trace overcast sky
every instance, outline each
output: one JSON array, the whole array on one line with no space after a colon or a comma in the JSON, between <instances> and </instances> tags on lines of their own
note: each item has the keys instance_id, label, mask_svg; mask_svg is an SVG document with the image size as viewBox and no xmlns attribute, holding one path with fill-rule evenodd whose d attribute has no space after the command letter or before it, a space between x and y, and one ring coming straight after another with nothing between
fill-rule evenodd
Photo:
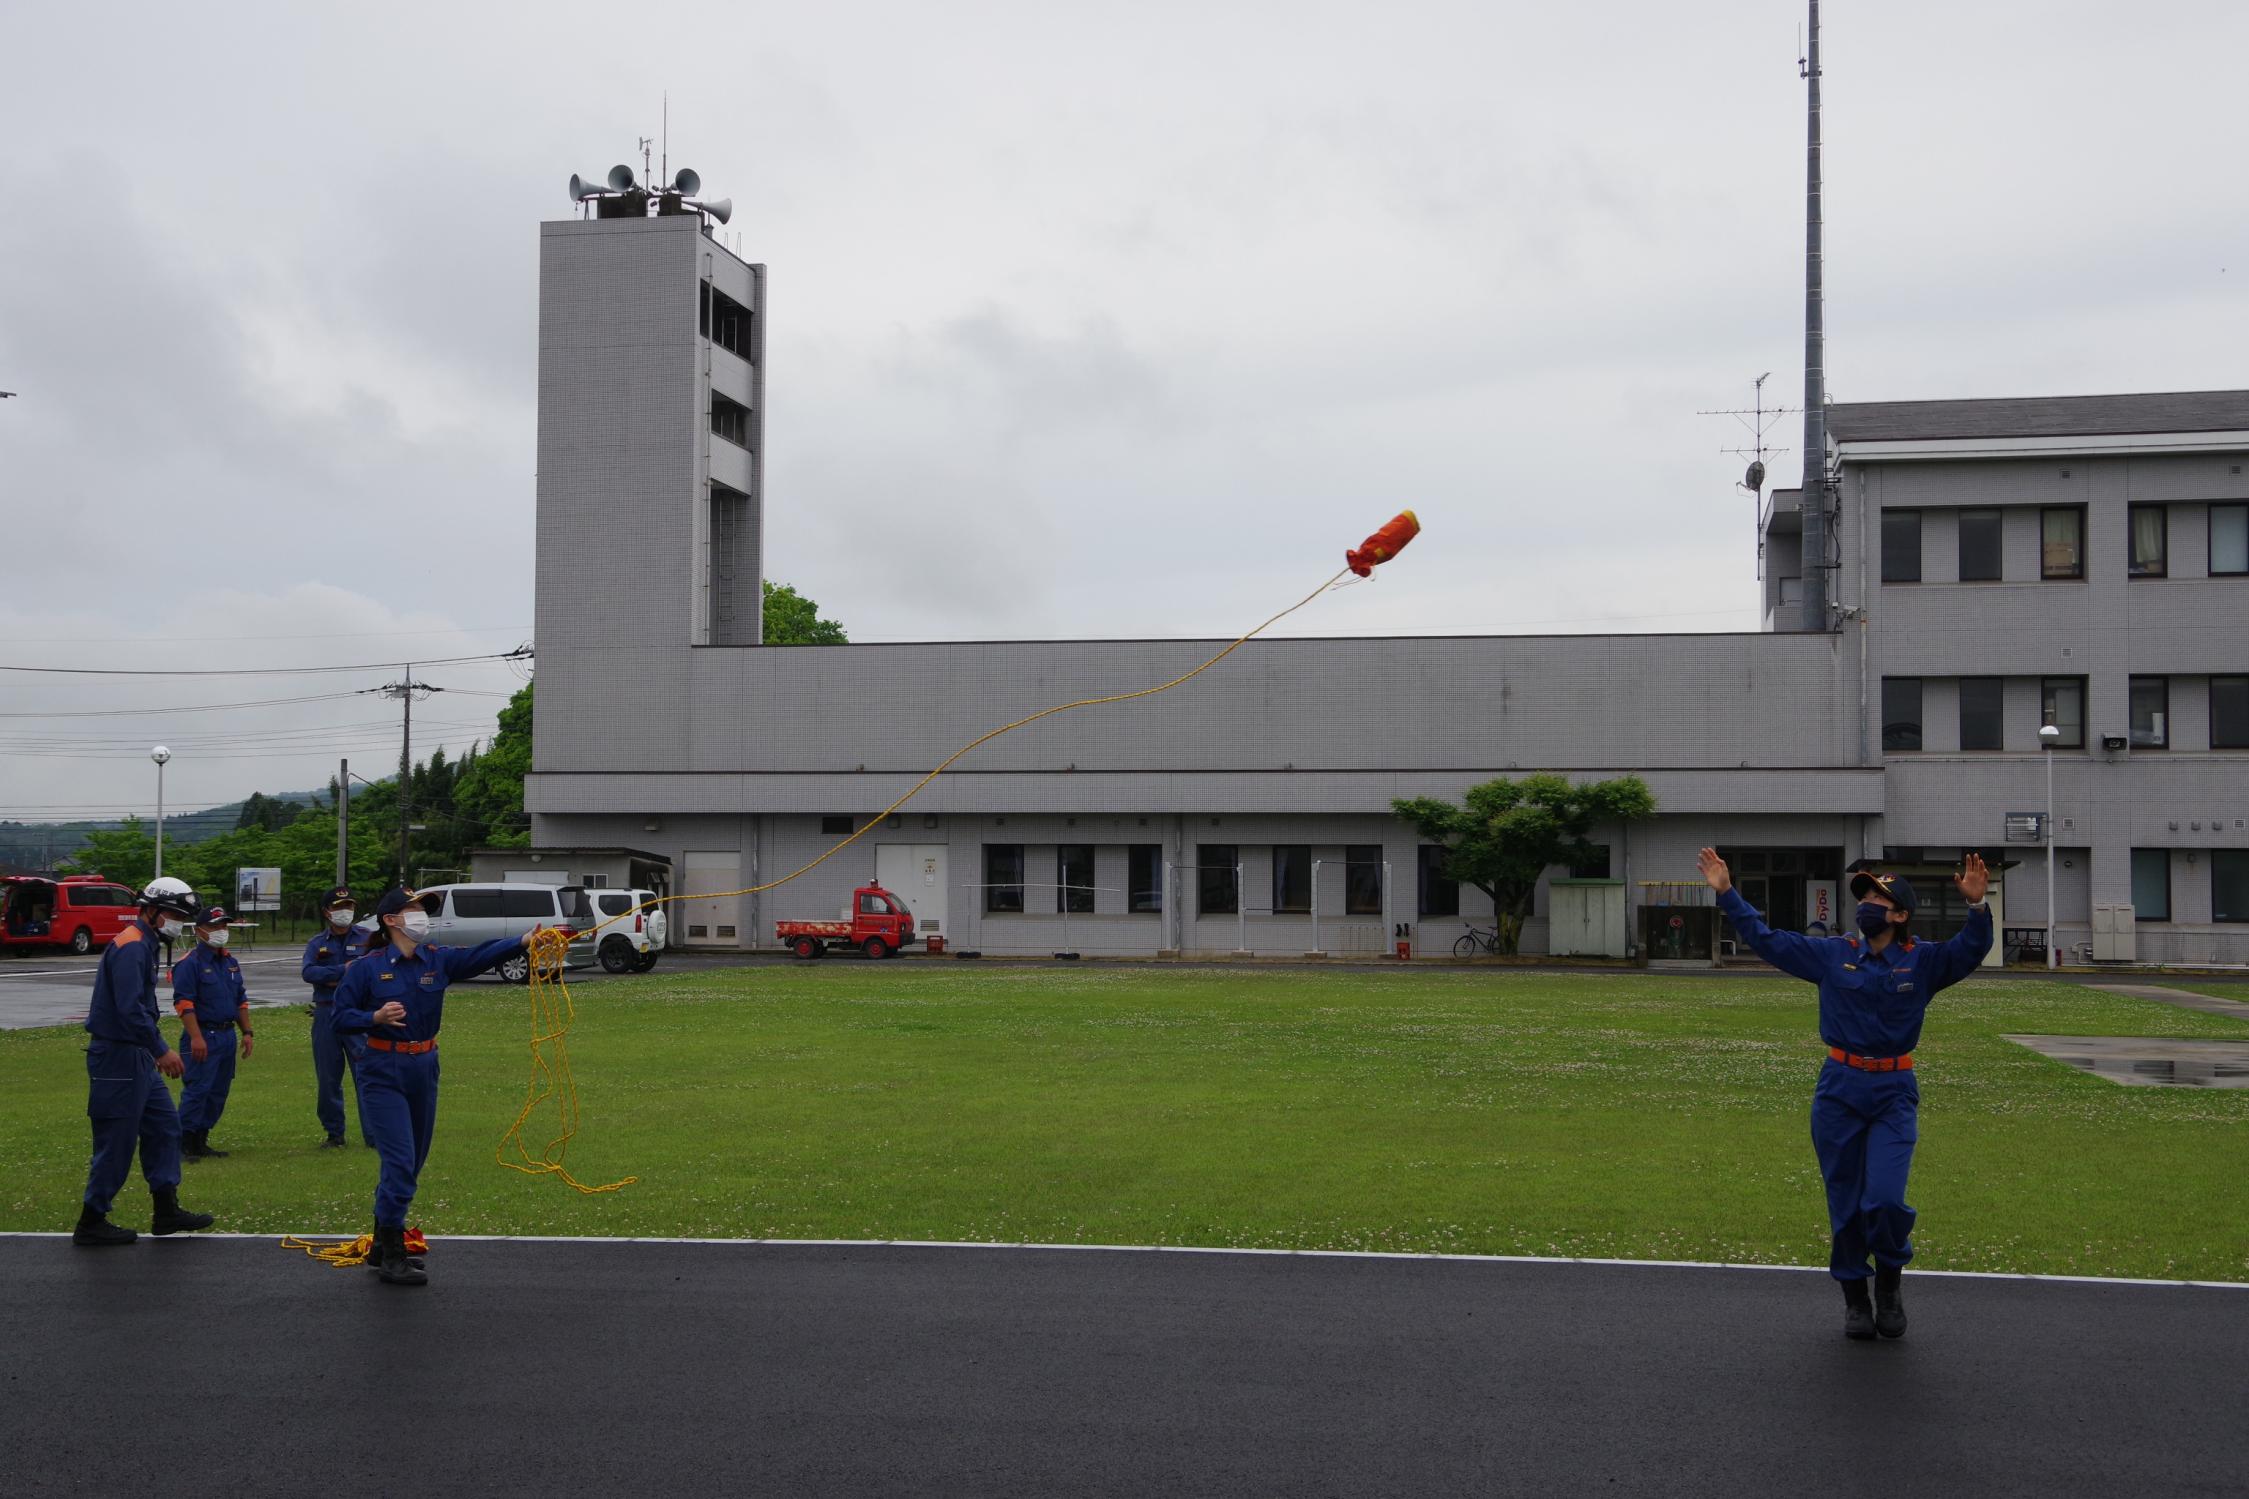
<instances>
[{"instance_id":1,"label":"overcast sky","mask_svg":"<svg viewBox=\"0 0 2249 1499\"><path fill-rule=\"evenodd\" d=\"M0 24L9 207L0 218L0 390L0 492L7 528L0 663L186 668L359 663L501 651L531 637L537 222L567 215L567 177L633 161L670 90L670 158L737 205L728 240L770 267L767 564L863 639L1232 634L1300 594L1379 521L1410 504L1427 530L1378 585L1334 595L1291 627L1307 632L1754 629L1753 503L1737 488L1739 427L1696 411L1744 404L1757 373L1789 405L1801 395L1803 92L1794 62L1804 6L1777 0L1594 4L830 4L10 6ZM2249 386L2249 121L2238 105L2249 10L2233 3L1855 1L1825 7L1830 391L1839 401ZM150 718L48 715L351 692L395 672L311 677L1 678L0 817L118 812L153 800L146 743L173 742L172 806L322 784L338 758L396 760L396 707L371 696ZM425 741L465 746L518 678L504 663L434 668Z\"/></svg>"}]
</instances>

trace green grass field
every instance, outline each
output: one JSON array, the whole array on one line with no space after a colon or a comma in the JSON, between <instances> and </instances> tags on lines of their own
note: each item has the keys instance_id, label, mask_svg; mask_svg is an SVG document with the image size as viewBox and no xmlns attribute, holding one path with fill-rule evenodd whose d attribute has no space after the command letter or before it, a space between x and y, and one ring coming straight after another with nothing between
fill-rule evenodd
<instances>
[{"instance_id":1,"label":"green grass field","mask_svg":"<svg viewBox=\"0 0 2249 1499\"><path fill-rule=\"evenodd\" d=\"M581 984L572 1050L586 1117L569 1161L587 1181L638 1173L639 1184L600 1198L499 1169L493 1153L528 1084L526 995L478 983L448 1001L439 1138L413 1216L428 1231L1092 1242L1546 1254L1825 1263L1825 1221L1806 1118L1819 1059L1811 990L1788 980L1348 970L977 969L955 964L829 962ZM2004 1042L2002 1032L2249 1038L2249 1024L2052 983L1971 982L1937 1002L1919 1056L1925 1106L1913 1189L1923 1267L2249 1280L2249 1093L2117 1087ZM370 1219L373 1153L316 1150L305 1010L266 1013L217 1140L233 1158L189 1165L185 1198L236 1230L362 1232ZM79 1031L0 1033L0 1229L65 1229L75 1213L88 1147ZM137 1176L118 1209L128 1223L146 1217Z\"/></svg>"},{"instance_id":2,"label":"green grass field","mask_svg":"<svg viewBox=\"0 0 2249 1499\"><path fill-rule=\"evenodd\" d=\"M2178 980L2168 979L2159 980L2164 986L2177 988L2249 1005L2249 982L2208 981L2192 978Z\"/></svg>"}]
</instances>

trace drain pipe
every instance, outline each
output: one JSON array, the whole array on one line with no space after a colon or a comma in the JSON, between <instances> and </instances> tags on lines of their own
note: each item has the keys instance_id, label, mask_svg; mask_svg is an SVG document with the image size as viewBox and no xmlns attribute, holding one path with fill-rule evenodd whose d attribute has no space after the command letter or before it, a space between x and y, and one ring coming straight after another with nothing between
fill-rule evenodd
<instances>
[{"instance_id":1,"label":"drain pipe","mask_svg":"<svg viewBox=\"0 0 2249 1499\"><path fill-rule=\"evenodd\" d=\"M1868 657L1869 653L1868 588L1867 564L1868 538L1866 476L1863 467L1856 472L1858 519L1857 597L1859 634L1859 763L1863 766L1870 764Z\"/></svg>"}]
</instances>

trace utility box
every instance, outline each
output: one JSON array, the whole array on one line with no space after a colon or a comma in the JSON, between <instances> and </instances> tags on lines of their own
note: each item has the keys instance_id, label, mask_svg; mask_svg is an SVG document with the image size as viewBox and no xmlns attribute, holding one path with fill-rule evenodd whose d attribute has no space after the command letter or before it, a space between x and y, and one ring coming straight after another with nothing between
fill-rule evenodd
<instances>
[{"instance_id":1,"label":"utility box","mask_svg":"<svg viewBox=\"0 0 2249 1499\"><path fill-rule=\"evenodd\" d=\"M2136 962L2136 908L2129 904L2116 905L2094 905L2092 909L2093 942L2093 958L2096 963L2110 962L2127 963Z\"/></svg>"},{"instance_id":2,"label":"utility box","mask_svg":"<svg viewBox=\"0 0 2249 1499\"><path fill-rule=\"evenodd\" d=\"M1626 950L1625 884L1621 879L1553 879L1549 885L1549 953L1559 956L1624 957Z\"/></svg>"}]
</instances>

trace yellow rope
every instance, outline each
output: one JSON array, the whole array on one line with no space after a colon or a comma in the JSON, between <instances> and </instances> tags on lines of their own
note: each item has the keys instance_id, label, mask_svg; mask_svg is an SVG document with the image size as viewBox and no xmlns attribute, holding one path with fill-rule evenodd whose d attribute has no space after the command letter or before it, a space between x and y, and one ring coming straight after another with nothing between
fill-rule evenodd
<instances>
[{"instance_id":1,"label":"yellow rope","mask_svg":"<svg viewBox=\"0 0 2249 1499\"><path fill-rule=\"evenodd\" d=\"M292 1235L280 1240L282 1247L298 1249L312 1258L338 1268L346 1268L364 1265L372 1256L373 1236L369 1234L338 1241L313 1240ZM406 1247L411 1254L419 1255L427 1252L427 1245L419 1229L409 1229L406 1236Z\"/></svg>"},{"instance_id":2,"label":"yellow rope","mask_svg":"<svg viewBox=\"0 0 2249 1499\"><path fill-rule=\"evenodd\" d=\"M566 1038L575 1014L563 968L570 940L555 929L536 931L526 945L532 1015L532 1073L526 1101L499 1144L495 1160L504 1167L531 1175L553 1174L581 1194L611 1193L638 1180L630 1176L600 1186L577 1180L564 1165L568 1144L577 1134L580 1116L578 1097L568 1059ZM809 862L772 881L733 891L686 893L654 898L589 928L590 935L638 913L683 900L733 898L767 893L808 873L858 841L971 752L997 738L1045 718L1077 709L1133 701L1172 690L1210 670L1251 640L1345 582L1349 568L1337 572L1308 595L1249 630L1192 670L1158 685L1126 693L1081 699L1046 708L991 730L953 753L860 827ZM537 1109L550 1098L556 1102L557 1131L535 1157L524 1142L523 1131Z\"/></svg>"}]
</instances>

